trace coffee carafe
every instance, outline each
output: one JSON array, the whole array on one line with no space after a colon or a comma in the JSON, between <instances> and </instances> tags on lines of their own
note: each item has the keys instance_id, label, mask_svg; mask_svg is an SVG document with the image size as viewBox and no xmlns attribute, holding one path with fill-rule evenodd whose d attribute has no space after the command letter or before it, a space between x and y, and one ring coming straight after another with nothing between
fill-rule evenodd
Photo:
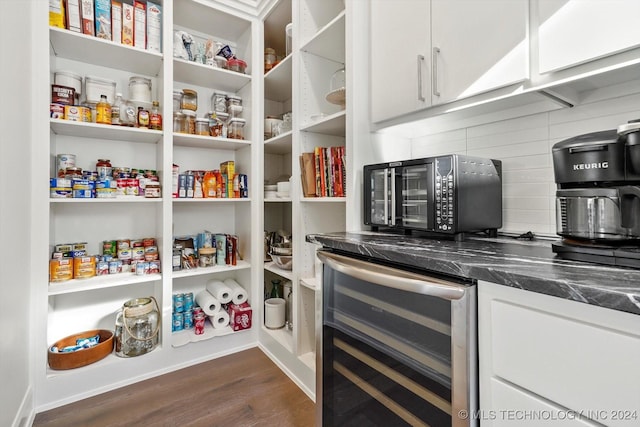
<instances>
[{"instance_id":1,"label":"coffee carafe","mask_svg":"<svg viewBox=\"0 0 640 427\"><path fill-rule=\"evenodd\" d=\"M568 258L587 260L594 260L590 255L594 249L601 248L610 255L624 247L640 248L640 121L634 121L620 126L616 129L584 134L558 142L553 146L552 151L555 181L557 185L556 198L556 233L563 237L563 245L554 245L554 251ZM565 256L569 244L572 256ZM617 264L612 254L613 259L610 263Z\"/></svg>"}]
</instances>

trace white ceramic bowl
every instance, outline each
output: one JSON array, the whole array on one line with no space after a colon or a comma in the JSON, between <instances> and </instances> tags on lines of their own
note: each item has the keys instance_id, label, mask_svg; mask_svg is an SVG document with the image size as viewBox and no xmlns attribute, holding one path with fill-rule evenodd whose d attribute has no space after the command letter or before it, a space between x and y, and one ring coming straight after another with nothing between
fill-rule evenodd
<instances>
[{"instance_id":1,"label":"white ceramic bowl","mask_svg":"<svg viewBox=\"0 0 640 427\"><path fill-rule=\"evenodd\" d=\"M290 192L290 182L288 181L277 182L277 193L284 196L281 197L288 197L288 196Z\"/></svg>"}]
</instances>

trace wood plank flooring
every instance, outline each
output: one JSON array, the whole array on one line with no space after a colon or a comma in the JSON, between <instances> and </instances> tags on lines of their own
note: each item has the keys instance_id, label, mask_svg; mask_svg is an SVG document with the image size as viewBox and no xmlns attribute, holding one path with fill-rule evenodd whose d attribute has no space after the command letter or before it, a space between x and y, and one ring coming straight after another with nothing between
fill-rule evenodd
<instances>
[{"instance_id":1,"label":"wood plank flooring","mask_svg":"<svg viewBox=\"0 0 640 427\"><path fill-rule=\"evenodd\" d=\"M315 412L314 403L258 348L254 348L170 373L44 412L37 414L33 427L131 427L160 426L164 427L183 426L223 427L277 426L314 427ZM239 377L236 372L247 372Z\"/></svg>"}]
</instances>

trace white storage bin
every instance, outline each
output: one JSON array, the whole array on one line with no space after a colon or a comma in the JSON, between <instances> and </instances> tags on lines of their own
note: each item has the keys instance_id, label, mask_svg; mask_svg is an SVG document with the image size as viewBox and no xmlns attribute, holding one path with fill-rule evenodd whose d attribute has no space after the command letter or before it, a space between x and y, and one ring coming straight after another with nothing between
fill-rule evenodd
<instances>
[{"instance_id":1,"label":"white storage bin","mask_svg":"<svg viewBox=\"0 0 640 427\"><path fill-rule=\"evenodd\" d=\"M135 101L140 101L146 103L151 103L151 85L152 87L151 79L139 76L132 76L129 80L129 99Z\"/></svg>"},{"instance_id":2,"label":"white storage bin","mask_svg":"<svg viewBox=\"0 0 640 427\"><path fill-rule=\"evenodd\" d=\"M54 74L54 84L64 86L71 87L75 89L75 93L78 98L82 93L82 76L72 72L68 71L56 71Z\"/></svg>"},{"instance_id":3,"label":"white storage bin","mask_svg":"<svg viewBox=\"0 0 640 427\"><path fill-rule=\"evenodd\" d=\"M99 77L91 76L85 76L85 87L86 101L89 103L99 103L101 95L106 95L109 103L112 105L115 99L116 85L115 81Z\"/></svg>"}]
</instances>

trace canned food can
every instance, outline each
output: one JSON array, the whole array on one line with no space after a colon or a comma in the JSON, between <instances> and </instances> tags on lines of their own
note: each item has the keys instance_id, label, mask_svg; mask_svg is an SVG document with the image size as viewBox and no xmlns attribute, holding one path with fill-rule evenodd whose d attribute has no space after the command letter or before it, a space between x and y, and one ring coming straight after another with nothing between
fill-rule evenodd
<instances>
[{"instance_id":1,"label":"canned food can","mask_svg":"<svg viewBox=\"0 0 640 427\"><path fill-rule=\"evenodd\" d=\"M123 239L121 240L117 240L116 242L117 246L116 246L118 250L131 248L131 243L129 239Z\"/></svg>"},{"instance_id":2,"label":"canned food can","mask_svg":"<svg viewBox=\"0 0 640 427\"><path fill-rule=\"evenodd\" d=\"M102 260L97 262L96 267L96 275L105 275L109 274L109 266L107 261L102 261Z\"/></svg>"},{"instance_id":3,"label":"canned food can","mask_svg":"<svg viewBox=\"0 0 640 427\"><path fill-rule=\"evenodd\" d=\"M136 266L135 271L136 275L143 275L148 274L149 268L149 262L140 261L136 263Z\"/></svg>"},{"instance_id":4,"label":"canned food can","mask_svg":"<svg viewBox=\"0 0 640 427\"><path fill-rule=\"evenodd\" d=\"M115 240L111 240L107 241L103 241L103 255L106 255L115 256L117 251L117 244Z\"/></svg>"},{"instance_id":5,"label":"canned food can","mask_svg":"<svg viewBox=\"0 0 640 427\"><path fill-rule=\"evenodd\" d=\"M202 308L198 306L194 305L192 312L194 317L200 313L204 313Z\"/></svg>"},{"instance_id":6,"label":"canned food can","mask_svg":"<svg viewBox=\"0 0 640 427\"><path fill-rule=\"evenodd\" d=\"M184 294L182 293L178 293L173 295L173 311L176 312L180 313L184 312Z\"/></svg>"},{"instance_id":7,"label":"canned food can","mask_svg":"<svg viewBox=\"0 0 640 427\"><path fill-rule=\"evenodd\" d=\"M183 321L184 329L193 329L194 326L193 321L193 312L190 310L186 310L183 314Z\"/></svg>"},{"instance_id":8,"label":"canned food can","mask_svg":"<svg viewBox=\"0 0 640 427\"><path fill-rule=\"evenodd\" d=\"M172 316L172 330L173 332L178 331L180 331L184 329L184 317L182 312L174 312Z\"/></svg>"},{"instance_id":9,"label":"canned food can","mask_svg":"<svg viewBox=\"0 0 640 427\"><path fill-rule=\"evenodd\" d=\"M194 327L194 331L196 335L200 335L204 334L205 324L205 315L203 312L199 312L196 316L195 314L193 319Z\"/></svg>"},{"instance_id":10,"label":"canned food can","mask_svg":"<svg viewBox=\"0 0 640 427\"><path fill-rule=\"evenodd\" d=\"M109 269L109 274L116 274L121 272L121 261L117 260L111 260L113 261L109 261L108 265Z\"/></svg>"},{"instance_id":11,"label":"canned food can","mask_svg":"<svg viewBox=\"0 0 640 427\"><path fill-rule=\"evenodd\" d=\"M73 154L56 154L56 168L58 177L64 177L67 168L75 168L76 164L76 156Z\"/></svg>"},{"instance_id":12,"label":"canned food can","mask_svg":"<svg viewBox=\"0 0 640 427\"><path fill-rule=\"evenodd\" d=\"M184 293L184 310L185 312L190 311L192 311L193 307L193 293L191 292L187 292L189 293Z\"/></svg>"}]
</instances>

